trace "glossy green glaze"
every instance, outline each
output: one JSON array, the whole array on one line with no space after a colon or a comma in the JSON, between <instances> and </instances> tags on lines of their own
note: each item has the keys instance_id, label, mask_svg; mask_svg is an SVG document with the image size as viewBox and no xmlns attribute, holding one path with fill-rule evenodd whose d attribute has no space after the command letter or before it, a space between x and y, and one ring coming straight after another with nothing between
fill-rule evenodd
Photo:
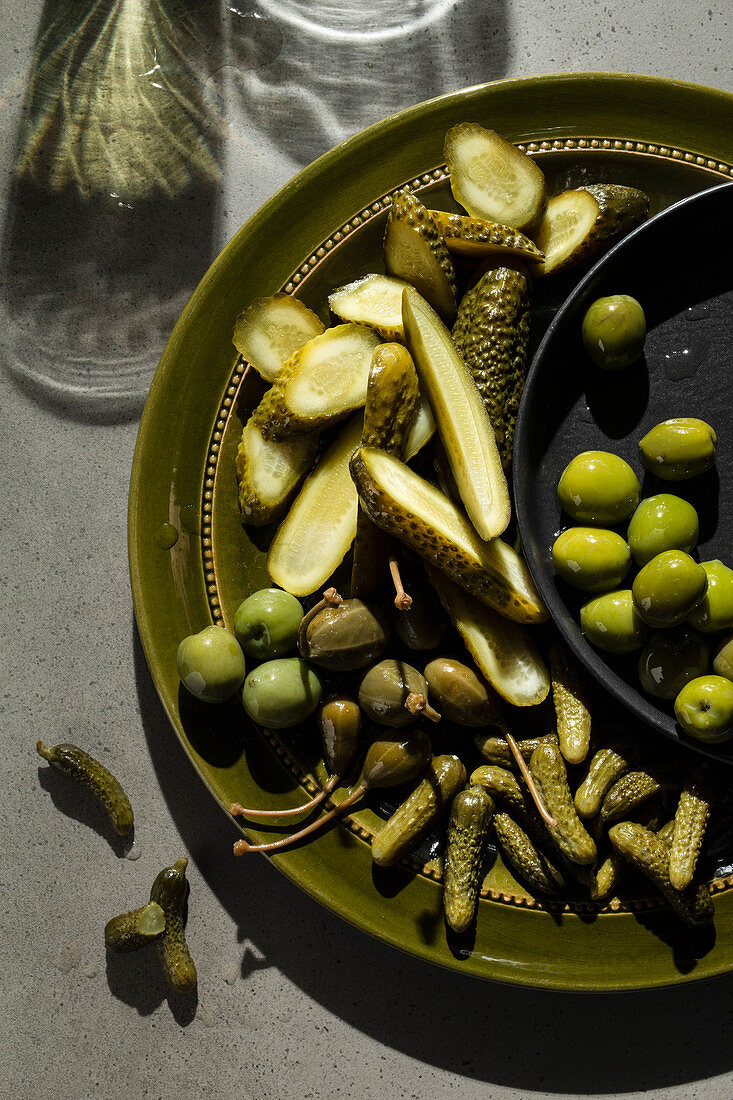
<instances>
[{"instance_id":1,"label":"glossy green glaze","mask_svg":"<svg viewBox=\"0 0 733 1100\"><path fill-rule=\"evenodd\" d=\"M615 177L650 188L653 211L726 178L681 158L639 157L623 140L689 150L706 161L733 163L733 95L685 84L627 75L575 74L499 82L452 94L413 108L350 139L303 171L254 215L217 258L190 299L166 347L143 414L130 489L129 532L131 578L140 637L162 702L193 766L223 809L235 799L267 808L294 806L306 800L306 792L269 746L250 736L244 753L243 720L235 710L223 716L233 746L241 735L241 754L205 759L213 708L191 707L180 694L175 658L178 641L213 621L208 589L212 567L216 572L215 597L229 627L236 607L251 591L268 586L263 554L240 528L233 463L242 414L261 390L246 376L237 394L228 394L236 355L231 339L234 318L252 299L282 288L305 259L355 214L410 179L441 165L444 132L457 121L476 121L495 127L514 142L548 142L548 152L538 151L544 169L555 179L581 158L614 161ZM458 959L426 914L441 914L441 887L434 878L400 866L373 876L368 835L379 827L379 820L367 810L353 816L361 833L345 844L342 826L326 831L307 846L277 854L272 861L297 884L356 926L422 958L461 972L510 983L560 989L607 990L666 985L728 971L733 963L733 896L716 896L717 943L703 958L685 960L684 933L675 940L675 949L631 915L607 913L592 921L500 900L503 894L527 898L498 860L488 881L495 898L480 900L475 943ZM385 221L381 216L355 230L330 260L328 254L299 282L299 295L324 315L328 291L374 266ZM610 152L598 148L551 150L557 137L609 139ZM209 448L221 409L233 408L227 419L210 473ZM167 522L181 533L174 546L163 548L154 535ZM426 197L451 202L444 183L424 188ZM201 511L205 492L214 491L211 511ZM270 836L252 827L248 834L256 841ZM232 875L244 873L243 863L232 860Z\"/></svg>"}]
</instances>

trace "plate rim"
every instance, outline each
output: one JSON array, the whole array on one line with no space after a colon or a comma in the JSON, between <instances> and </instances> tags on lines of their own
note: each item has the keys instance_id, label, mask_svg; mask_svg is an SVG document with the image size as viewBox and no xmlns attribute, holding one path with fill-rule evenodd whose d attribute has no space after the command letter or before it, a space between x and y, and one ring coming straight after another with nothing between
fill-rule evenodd
<instances>
[{"instance_id":1,"label":"plate rim","mask_svg":"<svg viewBox=\"0 0 733 1100\"><path fill-rule=\"evenodd\" d=\"M218 254L189 299L164 349L141 420L131 471L128 522L128 542L131 583L138 631L150 672L161 702L181 744L203 782L225 813L225 808L208 777L203 772L180 729L177 711L156 670L158 659L143 596L143 533L138 508L143 488L146 444L164 399L164 375L168 362L176 357L179 344L191 324L197 309L217 279L233 250L239 248L245 235L255 233L292 193L328 171L348 151L356 150L379 134L398 128L442 106L461 104L467 96L482 101L494 93L509 89L515 92L549 84L565 86L575 94L589 80L618 85L640 82L649 87L717 101L733 118L733 94L704 85L647 75L591 71L570 74L556 73L526 77L510 77L443 94L400 111L377 122L328 151L286 183L250 217ZM601 975L591 982L575 977L563 981L526 973L523 967L503 971L494 964L504 961L513 964L515 960L479 959L475 956L460 960L451 956L447 949L436 951L428 944L413 941L407 944L352 909L310 879L292 853L285 853L272 860L294 883L356 927L412 955L453 970L511 984L565 990L611 990L649 988L709 977L733 968L733 959L728 963L707 963L702 974L669 973L641 981ZM624 915L603 914L610 921L624 920ZM327 846L327 837L317 842L324 852ZM512 920L518 911L511 909Z\"/></svg>"}]
</instances>

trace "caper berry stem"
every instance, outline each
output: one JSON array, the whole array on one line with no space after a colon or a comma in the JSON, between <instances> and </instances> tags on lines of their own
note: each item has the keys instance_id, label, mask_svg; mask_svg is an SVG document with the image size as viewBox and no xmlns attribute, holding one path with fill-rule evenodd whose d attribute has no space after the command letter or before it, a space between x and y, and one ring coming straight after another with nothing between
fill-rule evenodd
<instances>
[{"instance_id":1,"label":"caper berry stem","mask_svg":"<svg viewBox=\"0 0 733 1100\"><path fill-rule=\"evenodd\" d=\"M288 847L320 829L324 825L338 816L363 797L371 785L363 781L356 789L339 804L318 819L299 831L277 841L258 845L253 845L243 839L236 841L233 846L233 852L236 857L251 852L279 850Z\"/></svg>"},{"instance_id":2,"label":"caper berry stem","mask_svg":"<svg viewBox=\"0 0 733 1100\"><path fill-rule=\"evenodd\" d=\"M324 591L321 600L316 603L304 616L301 620L298 631L298 646L302 653L306 641L306 631L309 624L315 617L318 614L327 607L334 607L343 603L343 598L333 586Z\"/></svg>"},{"instance_id":3,"label":"caper berry stem","mask_svg":"<svg viewBox=\"0 0 733 1100\"><path fill-rule=\"evenodd\" d=\"M516 741L508 729L504 728L502 731L535 805L542 819L549 828L555 827L558 823L547 810L537 789L526 762Z\"/></svg>"},{"instance_id":4,"label":"caper berry stem","mask_svg":"<svg viewBox=\"0 0 733 1100\"><path fill-rule=\"evenodd\" d=\"M389 556L389 566L390 572L396 593L394 601L395 608L400 611L406 611L410 609L412 605L412 597L405 590L402 581L398 562L395 556Z\"/></svg>"},{"instance_id":5,"label":"caper berry stem","mask_svg":"<svg viewBox=\"0 0 733 1100\"><path fill-rule=\"evenodd\" d=\"M441 721L441 714L430 705L426 697L423 693L415 692L410 692L406 698L404 706L412 715L422 714L431 721L435 723Z\"/></svg>"},{"instance_id":6,"label":"caper berry stem","mask_svg":"<svg viewBox=\"0 0 733 1100\"><path fill-rule=\"evenodd\" d=\"M270 810L249 808L245 808L238 802L231 803L230 812L233 816L254 817L290 817L299 815L314 808L324 801L340 782L343 778L343 774L333 774L328 780L322 789L314 797L304 804L291 808Z\"/></svg>"}]
</instances>

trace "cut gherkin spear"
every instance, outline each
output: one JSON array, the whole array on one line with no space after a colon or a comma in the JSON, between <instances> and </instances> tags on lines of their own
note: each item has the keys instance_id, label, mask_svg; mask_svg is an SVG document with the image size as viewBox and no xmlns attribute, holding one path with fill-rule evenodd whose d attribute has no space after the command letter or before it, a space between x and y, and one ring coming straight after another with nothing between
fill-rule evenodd
<instances>
[{"instance_id":1,"label":"cut gherkin spear","mask_svg":"<svg viewBox=\"0 0 733 1100\"><path fill-rule=\"evenodd\" d=\"M523 559L498 537L487 543L480 539L464 515L445 495L399 460L374 447L365 446L359 449L351 458L350 469L361 501L368 515L377 526L398 538L479 600L513 621L528 623L545 621L547 613Z\"/></svg>"},{"instance_id":2,"label":"cut gherkin spear","mask_svg":"<svg viewBox=\"0 0 733 1100\"><path fill-rule=\"evenodd\" d=\"M402 307L407 345L415 362L422 388L431 406L457 487L469 517L478 535L486 541L504 532L510 520L510 503L508 489L493 427L471 374L458 352L447 329L430 305L411 287L403 291Z\"/></svg>"}]
</instances>

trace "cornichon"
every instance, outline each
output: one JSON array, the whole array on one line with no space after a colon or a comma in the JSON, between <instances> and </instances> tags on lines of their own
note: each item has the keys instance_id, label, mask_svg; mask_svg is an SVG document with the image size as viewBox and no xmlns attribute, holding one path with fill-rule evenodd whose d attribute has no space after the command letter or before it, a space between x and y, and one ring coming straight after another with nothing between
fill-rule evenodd
<instances>
[{"instance_id":1,"label":"cornichon","mask_svg":"<svg viewBox=\"0 0 733 1100\"><path fill-rule=\"evenodd\" d=\"M670 850L665 842L649 830L633 822L624 821L611 826L608 835L615 849L634 867L649 878L683 920L692 925L706 925L713 920L714 908L709 889L703 884L692 883L682 890L677 890L671 885L669 875Z\"/></svg>"},{"instance_id":2,"label":"cornichon","mask_svg":"<svg viewBox=\"0 0 733 1100\"><path fill-rule=\"evenodd\" d=\"M692 773L686 780L682 789L675 815L669 867L670 881L674 889L683 890L692 882L700 855L710 814L715 798L715 786L709 768L704 765Z\"/></svg>"},{"instance_id":3,"label":"cornichon","mask_svg":"<svg viewBox=\"0 0 733 1100\"><path fill-rule=\"evenodd\" d=\"M419 386L412 358L405 347L396 343L385 343L376 348L371 363L364 413L362 443L382 448L387 454L402 459L409 429L413 419L419 396ZM359 507L354 545L351 586L351 595L366 600L381 597L387 577L387 564L391 540L369 517L363 507Z\"/></svg>"},{"instance_id":4,"label":"cornichon","mask_svg":"<svg viewBox=\"0 0 733 1100\"><path fill-rule=\"evenodd\" d=\"M121 836L127 835L133 827L134 819L133 811L128 797L118 780L98 761L83 750L73 744L65 743L49 746L39 739L36 744L38 754L56 768L80 782L95 796L105 809L116 832Z\"/></svg>"},{"instance_id":5,"label":"cornichon","mask_svg":"<svg viewBox=\"0 0 733 1100\"><path fill-rule=\"evenodd\" d=\"M384 238L384 262L387 275L402 279L412 286L446 321L451 322L456 312L456 275L450 255L430 212L412 192L402 189L393 195Z\"/></svg>"},{"instance_id":6,"label":"cornichon","mask_svg":"<svg viewBox=\"0 0 733 1100\"><path fill-rule=\"evenodd\" d=\"M451 188L454 196L472 217L493 221L530 231L538 224L547 203L547 193L544 175L533 161L494 130L487 129L476 123L464 122L450 128L445 136L444 155L451 177Z\"/></svg>"},{"instance_id":7,"label":"cornichon","mask_svg":"<svg viewBox=\"0 0 733 1100\"><path fill-rule=\"evenodd\" d=\"M610 896L624 876L628 868L628 862L620 853L614 849L599 867L595 877L595 882L591 890L591 894L594 900L602 900ZM668 823L656 833L657 838L669 846L672 839L674 821Z\"/></svg>"},{"instance_id":8,"label":"cornichon","mask_svg":"<svg viewBox=\"0 0 733 1100\"><path fill-rule=\"evenodd\" d=\"M265 380L274 382L284 363L308 341L325 330L321 319L299 300L286 293L277 293L256 300L237 317L233 335L233 343L240 353Z\"/></svg>"},{"instance_id":9,"label":"cornichon","mask_svg":"<svg viewBox=\"0 0 733 1100\"><path fill-rule=\"evenodd\" d=\"M544 258L543 253L529 237L512 227L492 221L431 209L430 213L449 251L457 255L478 261L493 258L517 259L537 263Z\"/></svg>"},{"instance_id":10,"label":"cornichon","mask_svg":"<svg viewBox=\"0 0 733 1100\"><path fill-rule=\"evenodd\" d=\"M503 855L510 866L528 885L539 892L551 894L556 893L564 884L564 876L538 849L527 834L506 812L496 813L494 820L495 834Z\"/></svg>"},{"instance_id":11,"label":"cornichon","mask_svg":"<svg viewBox=\"0 0 733 1100\"><path fill-rule=\"evenodd\" d=\"M590 819L598 813L605 796L616 781L629 771L636 758L636 753L631 743L616 737L595 753L590 762L587 774L576 790L574 799L577 812L582 819Z\"/></svg>"},{"instance_id":12,"label":"cornichon","mask_svg":"<svg viewBox=\"0 0 733 1100\"><path fill-rule=\"evenodd\" d=\"M282 514L305 476L313 465L318 447L318 433L311 433L278 441L268 440L263 437L254 419L250 418L244 426L236 458L239 502L243 523L254 526L262 526L276 521Z\"/></svg>"},{"instance_id":13,"label":"cornichon","mask_svg":"<svg viewBox=\"0 0 733 1100\"><path fill-rule=\"evenodd\" d=\"M366 325L376 330L384 340L404 342L404 328L402 316L402 293L408 283L401 279L372 272L330 293L328 300L331 311L342 320Z\"/></svg>"},{"instance_id":14,"label":"cornichon","mask_svg":"<svg viewBox=\"0 0 733 1100\"><path fill-rule=\"evenodd\" d=\"M550 687L549 673L528 632L521 626L486 606L455 585L435 569L428 568L429 578L452 622L483 675L502 698L516 706L532 706L541 703L547 697Z\"/></svg>"},{"instance_id":15,"label":"cornichon","mask_svg":"<svg viewBox=\"0 0 733 1100\"><path fill-rule=\"evenodd\" d=\"M550 647L550 669L552 681L552 693L557 722L557 729L560 751L569 764L576 765L584 761L589 751L591 730L591 717L586 684L577 663L565 646L556 640Z\"/></svg>"},{"instance_id":16,"label":"cornichon","mask_svg":"<svg viewBox=\"0 0 733 1100\"><path fill-rule=\"evenodd\" d=\"M431 406L457 487L471 522L481 539L487 540L503 533L510 520L509 492L491 421L470 372L456 349L449 332L433 309L417 291L408 287L403 293L403 315L406 341L416 365L421 386Z\"/></svg>"},{"instance_id":17,"label":"cornichon","mask_svg":"<svg viewBox=\"0 0 733 1100\"><path fill-rule=\"evenodd\" d=\"M581 866L590 865L596 860L597 852L595 843L578 817L568 783L566 766L558 745L547 742L535 749L530 760L530 771L545 807L556 821L555 826L548 826L548 830L558 848L568 860Z\"/></svg>"},{"instance_id":18,"label":"cornichon","mask_svg":"<svg viewBox=\"0 0 733 1100\"><path fill-rule=\"evenodd\" d=\"M403 463L377 448L363 447L351 458L351 473L361 501L373 522L388 533L395 536L486 604L512 620L526 623L544 621L547 613L524 561L507 544L496 538L485 544L458 509L445 495Z\"/></svg>"},{"instance_id":19,"label":"cornichon","mask_svg":"<svg viewBox=\"0 0 733 1100\"><path fill-rule=\"evenodd\" d=\"M488 831L494 812L494 802L483 787L472 786L454 796L448 823L444 865L443 896L446 923L457 933L465 932L470 926L475 916L477 899L481 883L481 867Z\"/></svg>"},{"instance_id":20,"label":"cornichon","mask_svg":"<svg viewBox=\"0 0 733 1100\"><path fill-rule=\"evenodd\" d=\"M547 209L536 235L536 242L545 255L545 260L536 267L540 276L562 271L594 257L610 242L621 237L648 217L649 199L645 193L635 188L612 184L592 184L579 189L568 190L550 199Z\"/></svg>"},{"instance_id":21,"label":"cornichon","mask_svg":"<svg viewBox=\"0 0 733 1100\"><path fill-rule=\"evenodd\" d=\"M300 433L325 429L364 404L370 364L374 350L381 340L373 330L362 325L347 323L330 329L311 339L284 364L273 385L265 394L253 414L254 421L265 439L278 440Z\"/></svg>"},{"instance_id":22,"label":"cornichon","mask_svg":"<svg viewBox=\"0 0 733 1100\"><path fill-rule=\"evenodd\" d=\"M676 779L667 769L651 765L646 768L627 772L613 784L603 799L599 813L600 825L608 825L627 817L650 798L662 791L673 788L676 784Z\"/></svg>"},{"instance_id":23,"label":"cornichon","mask_svg":"<svg viewBox=\"0 0 733 1100\"><path fill-rule=\"evenodd\" d=\"M305 596L321 588L341 562L350 548L356 532L358 505L357 493L349 473L349 460L360 444L362 432L362 416L358 413L338 434L311 475L307 478L271 543L267 557L267 569L274 582L295 596Z\"/></svg>"},{"instance_id":24,"label":"cornichon","mask_svg":"<svg viewBox=\"0 0 733 1100\"><path fill-rule=\"evenodd\" d=\"M105 948L122 952L134 950L139 948L161 936L165 928L165 913L157 902L151 901L138 909L121 914L107 922L104 934Z\"/></svg>"},{"instance_id":25,"label":"cornichon","mask_svg":"<svg viewBox=\"0 0 733 1100\"><path fill-rule=\"evenodd\" d=\"M462 298L452 332L453 339L476 384L494 429L503 467L507 469L511 462L516 422L527 371L530 323L530 297L528 276L522 267L498 263L483 274Z\"/></svg>"},{"instance_id":26,"label":"cornichon","mask_svg":"<svg viewBox=\"0 0 733 1100\"><path fill-rule=\"evenodd\" d=\"M430 829L439 816L448 810L457 791L464 786L466 779L465 767L457 757L452 755L435 756L429 763L424 776L402 805L392 814L372 843L372 860L380 866L392 865L409 852Z\"/></svg>"},{"instance_id":27,"label":"cornichon","mask_svg":"<svg viewBox=\"0 0 733 1100\"><path fill-rule=\"evenodd\" d=\"M489 764L516 771L518 766L511 750L506 740L500 736L481 733L474 736L474 744L481 755L487 760ZM544 735L517 740L517 745L524 759L528 761L536 748L541 745L549 742L558 743L557 734L552 733Z\"/></svg>"},{"instance_id":28,"label":"cornichon","mask_svg":"<svg viewBox=\"0 0 733 1100\"><path fill-rule=\"evenodd\" d=\"M171 866L164 868L157 876L151 889L150 900L158 904L165 914L165 927L161 936L155 941L158 954L167 981L177 992L189 992L197 983L197 971L185 939L184 922L184 906L187 889L186 870L189 861L184 857L178 860Z\"/></svg>"}]
</instances>

